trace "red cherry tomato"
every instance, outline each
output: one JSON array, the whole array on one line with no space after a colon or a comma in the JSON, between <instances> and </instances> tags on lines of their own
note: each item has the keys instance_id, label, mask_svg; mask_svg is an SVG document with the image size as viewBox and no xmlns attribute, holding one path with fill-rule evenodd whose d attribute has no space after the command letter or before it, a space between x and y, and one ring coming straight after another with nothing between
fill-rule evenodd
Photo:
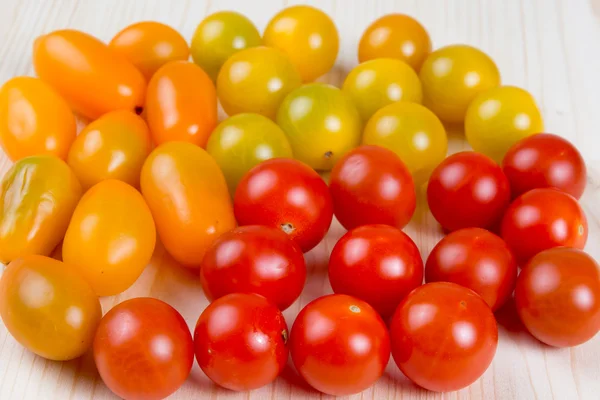
<instances>
[{"instance_id":1,"label":"red cherry tomato","mask_svg":"<svg viewBox=\"0 0 600 400\"><path fill-rule=\"evenodd\" d=\"M228 294L212 302L201 314L196 325L194 339L196 359L206 375L217 384L231 390L244 391L261 387L270 383L278 376L285 366L288 356L287 340L288 332L285 320L278 308L259 294Z\"/></svg>"},{"instance_id":2,"label":"red cherry tomato","mask_svg":"<svg viewBox=\"0 0 600 400\"><path fill-rule=\"evenodd\" d=\"M509 246L520 263L524 263L541 251L554 247L565 246L583 249L587 240L588 232L587 219L582 209L575 198L557 189L549 188L533 189L514 200L506 212L502 221L501 230L501 236Z\"/></svg>"},{"instance_id":3,"label":"red cherry tomato","mask_svg":"<svg viewBox=\"0 0 600 400\"><path fill-rule=\"evenodd\" d=\"M384 317L391 316L399 303L411 291L422 284L423 276L423 262L417 247L410 237L398 229L384 225L368 225L353 229L345 234L334 247L329 260L329 279L334 292L350 295L365 301Z\"/></svg>"},{"instance_id":4,"label":"red cherry tomato","mask_svg":"<svg viewBox=\"0 0 600 400\"><path fill-rule=\"evenodd\" d=\"M445 282L437 282L424 285L411 292L399 306L393 316L390 328L393 358L400 369L410 380L428 390L442 392L459 390L475 382L487 369L491 363L496 351L498 340L498 332L493 313L482 298L474 292L456 284Z\"/></svg>"},{"instance_id":5,"label":"red cherry tomato","mask_svg":"<svg viewBox=\"0 0 600 400\"><path fill-rule=\"evenodd\" d=\"M463 228L472 227L491 228L499 221L510 202L510 189L508 180L498 165L490 158L482 154L467 151L451 155L438 165L432 174L427 187L427 200L431 211L436 220L447 230L452 231Z\"/></svg>"},{"instance_id":6,"label":"red cherry tomato","mask_svg":"<svg viewBox=\"0 0 600 400\"><path fill-rule=\"evenodd\" d=\"M193 344L190 332L183 318L174 308L160 300L151 298L134 298L121 303L114 307L102 318L95 337L93 348L95 362L101 377L105 384L118 396L127 399L162 399L173 393L184 383L190 372L193 362Z\"/></svg>"},{"instance_id":7,"label":"red cherry tomato","mask_svg":"<svg viewBox=\"0 0 600 400\"><path fill-rule=\"evenodd\" d=\"M579 199L583 193L586 185L586 166L580 153L571 143L557 135L543 133L527 137L513 145L506 154L503 160L503 169L510 182L513 196L517 196L535 188L555 187L564 191Z\"/></svg>"},{"instance_id":8,"label":"red cherry tomato","mask_svg":"<svg viewBox=\"0 0 600 400\"><path fill-rule=\"evenodd\" d=\"M468 288L479 294L494 312L510 298L514 289L517 276L517 263L507 244L498 236L486 230L479 228L466 228L451 233L443 238L434 248L427 259L425 273L426 282L452 282Z\"/></svg>"},{"instance_id":9,"label":"red cherry tomato","mask_svg":"<svg viewBox=\"0 0 600 400\"><path fill-rule=\"evenodd\" d=\"M600 331L600 267L591 257L582 251L563 247L550 249L539 253L531 259L522 271L517 281L515 293L515 301L518 314L524 325L535 338L549 345L559 347L576 346L589 340Z\"/></svg>"},{"instance_id":10,"label":"red cherry tomato","mask_svg":"<svg viewBox=\"0 0 600 400\"><path fill-rule=\"evenodd\" d=\"M401 229L409 222L415 210L416 204L415 186L411 175L407 167L395 153L383 147L365 145L352 150L337 162L332 171L330 179L330 190L333 202L335 215L342 225L349 230L358 226L370 224L387 224Z\"/></svg>"},{"instance_id":11,"label":"red cherry tomato","mask_svg":"<svg viewBox=\"0 0 600 400\"><path fill-rule=\"evenodd\" d=\"M374 309L365 302L347 295L333 294L316 299L307 305L298 315L292 328L290 343L291 357L296 368L302 377L314 388L324 393L337 396L353 394L363 391L372 385L381 377L388 362L390 354L390 341L388 332L384 322Z\"/></svg>"},{"instance_id":12,"label":"red cherry tomato","mask_svg":"<svg viewBox=\"0 0 600 400\"><path fill-rule=\"evenodd\" d=\"M252 168L242 179L238 185L234 199L234 213L239 225L264 225L274 227L283 231L298 243L305 253L317 245L328 231L333 217L333 209L332 202L327 185L315 171L305 164L297 160L278 158L265 161Z\"/></svg>"}]
</instances>

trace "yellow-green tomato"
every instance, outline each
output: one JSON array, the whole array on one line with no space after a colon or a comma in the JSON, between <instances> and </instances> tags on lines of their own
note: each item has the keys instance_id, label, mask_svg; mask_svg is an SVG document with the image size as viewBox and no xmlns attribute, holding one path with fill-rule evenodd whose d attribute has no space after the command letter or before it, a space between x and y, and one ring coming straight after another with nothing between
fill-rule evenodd
<instances>
[{"instance_id":1,"label":"yellow-green tomato","mask_svg":"<svg viewBox=\"0 0 600 400\"><path fill-rule=\"evenodd\" d=\"M421 103L422 99L422 92L421 83L417 74L409 65L402 61L393 59L383 58L364 62L353 69L348 75L343 85L342 89L353 101L365 123L379 108L398 101L405 101Z\"/></svg>"},{"instance_id":2,"label":"yellow-green tomato","mask_svg":"<svg viewBox=\"0 0 600 400\"><path fill-rule=\"evenodd\" d=\"M227 119L217 126L211 135L207 147L207 151L215 160L221 169L227 181L230 193L233 197L238 183L245 173L260 162L273 158L293 158L292 150L288 140L281 128L270 119L259 114L246 113L236 115Z\"/></svg>"},{"instance_id":3,"label":"yellow-green tomato","mask_svg":"<svg viewBox=\"0 0 600 400\"><path fill-rule=\"evenodd\" d=\"M362 125L360 116L351 99L338 88L327 84L314 83L305 85L293 91L286 97L278 111L277 122L289 139L295 158L307 164L317 170L330 170L337 161L342 156L360 143Z\"/></svg>"},{"instance_id":4,"label":"yellow-green tomato","mask_svg":"<svg viewBox=\"0 0 600 400\"><path fill-rule=\"evenodd\" d=\"M481 93L475 98L468 108L465 121L465 134L468 141L475 151L483 153L501 163L505 154L513 144L528 136L542 132L544 127L541 114L532 95L521 88L510 86L501 86Z\"/></svg>"}]
</instances>

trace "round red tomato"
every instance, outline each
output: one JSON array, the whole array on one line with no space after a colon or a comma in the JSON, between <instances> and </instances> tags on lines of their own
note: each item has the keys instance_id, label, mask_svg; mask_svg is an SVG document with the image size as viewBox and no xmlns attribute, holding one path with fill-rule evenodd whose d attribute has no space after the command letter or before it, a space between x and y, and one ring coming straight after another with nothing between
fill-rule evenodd
<instances>
[{"instance_id":1,"label":"round red tomato","mask_svg":"<svg viewBox=\"0 0 600 400\"><path fill-rule=\"evenodd\" d=\"M337 162L332 171L330 179L330 188L335 214L340 223L349 230L361 225L374 224L384 224L402 228L409 222L415 210L416 204L415 186L411 175L407 167L395 153L383 147L365 145L352 150Z\"/></svg>"},{"instance_id":2,"label":"round red tomato","mask_svg":"<svg viewBox=\"0 0 600 400\"><path fill-rule=\"evenodd\" d=\"M475 382L487 369L491 363L496 351L498 340L498 332L493 313L482 298L474 292L456 284L445 282L437 282L423 285L410 293L398 307L392 319L390 330L393 359L400 369L410 380L428 390L442 392L459 390Z\"/></svg>"},{"instance_id":3,"label":"round red tomato","mask_svg":"<svg viewBox=\"0 0 600 400\"><path fill-rule=\"evenodd\" d=\"M134 298L121 303L110 310L102 319L98 328L93 345L94 359L100 375L105 384L118 396L127 399L162 399L173 393L184 383L190 372L193 362L193 344L190 332L183 318L174 308L160 300L152 298Z\"/></svg>"},{"instance_id":4,"label":"round red tomato","mask_svg":"<svg viewBox=\"0 0 600 400\"><path fill-rule=\"evenodd\" d=\"M498 236L486 230L479 228L466 228L451 233L443 238L434 248L427 259L425 273L426 282L452 282L468 288L479 294L494 312L510 298L514 289L517 276L517 263L507 244Z\"/></svg>"},{"instance_id":5,"label":"round red tomato","mask_svg":"<svg viewBox=\"0 0 600 400\"><path fill-rule=\"evenodd\" d=\"M575 198L557 189L551 188L534 189L515 199L507 210L502 221L501 230L501 236L509 246L520 263L526 262L533 256L541 251L554 247L564 246L582 249L586 243L588 234L587 220L583 211Z\"/></svg>"},{"instance_id":6,"label":"round red tomato","mask_svg":"<svg viewBox=\"0 0 600 400\"><path fill-rule=\"evenodd\" d=\"M381 377L388 362L390 354L390 341L388 332L384 322L374 309L365 302L347 295L333 294L316 299L307 305L298 315L293 325L290 340L290 349L293 362L300 375L314 388L329 395L340 396L361 392L372 385Z\"/></svg>"},{"instance_id":7,"label":"round red tomato","mask_svg":"<svg viewBox=\"0 0 600 400\"><path fill-rule=\"evenodd\" d=\"M288 356L287 340L288 332L285 320L279 309L260 295L235 293L224 296L211 303L200 315L195 329L194 340L196 358L200 367L209 378L219 385L231 390L240 391L250 390L264 386L275 380L285 366Z\"/></svg>"},{"instance_id":8,"label":"round red tomato","mask_svg":"<svg viewBox=\"0 0 600 400\"><path fill-rule=\"evenodd\" d=\"M423 276L423 262L417 247L410 237L398 229L384 225L368 225L356 228L346 233L337 243L333 249L329 261L329 279L334 292L350 295L365 301L384 317L388 317L392 315L396 307L409 292L422 284Z\"/></svg>"},{"instance_id":9,"label":"round red tomato","mask_svg":"<svg viewBox=\"0 0 600 400\"><path fill-rule=\"evenodd\" d=\"M517 196L535 188L541 188L554 187L564 191L579 199L583 193L586 185L586 166L580 153L571 143L557 135L543 133L527 137L513 145L506 154L503 160L503 169L510 182L513 196Z\"/></svg>"},{"instance_id":10,"label":"round red tomato","mask_svg":"<svg viewBox=\"0 0 600 400\"><path fill-rule=\"evenodd\" d=\"M317 245L326 234L332 221L333 210L332 202L327 185L315 171L305 164L299 161L291 159L276 158L265 161L252 168L242 179L238 185L234 199L234 213L239 225L265 225L280 229L297 242L305 253Z\"/></svg>"},{"instance_id":11,"label":"round red tomato","mask_svg":"<svg viewBox=\"0 0 600 400\"><path fill-rule=\"evenodd\" d=\"M590 256L580 250L562 247L550 249L539 253L531 259L518 277L515 293L515 301L518 314L523 323L530 333L539 340L551 346L560 347L576 346L589 340L600 331L600 267Z\"/></svg>"},{"instance_id":12,"label":"round red tomato","mask_svg":"<svg viewBox=\"0 0 600 400\"><path fill-rule=\"evenodd\" d=\"M472 227L491 228L500 220L510 201L510 188L508 180L500 168L491 158L479 153L466 151L451 155L438 165L432 174L427 187L427 200L431 211L436 220L448 231L452 231L463 228Z\"/></svg>"}]
</instances>

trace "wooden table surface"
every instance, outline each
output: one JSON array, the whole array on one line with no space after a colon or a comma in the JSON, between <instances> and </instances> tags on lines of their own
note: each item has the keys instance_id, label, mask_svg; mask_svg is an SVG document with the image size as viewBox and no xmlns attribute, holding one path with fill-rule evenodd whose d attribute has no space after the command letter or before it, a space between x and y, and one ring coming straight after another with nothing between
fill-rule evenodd
<instances>
[{"instance_id":1,"label":"wooden table surface","mask_svg":"<svg viewBox=\"0 0 600 400\"><path fill-rule=\"evenodd\" d=\"M466 43L479 47L493 57L501 70L503 83L524 87L535 96L542 110L547 131L562 135L577 145L588 163L589 183L581 202L589 220L590 234L586 250L600 261L600 0L468 0L447 2L442 0L344 0L316 1L309 2L325 10L337 24L341 37L341 48L335 69L320 80L340 85L348 71L357 63L357 43L365 27L377 17L390 12L408 13L419 19L429 31L435 48L452 43ZM261 30L276 11L298 1L238 0L137 1L115 0L1 0L0 5L0 84L17 75L33 75L31 56L33 40L39 35L55 29L67 27L84 30L106 41L127 24L143 20L156 20L172 25L190 40L196 25L208 14L225 8L245 13ZM600 399L600 336L577 348L553 349L536 342L515 320L514 310L509 307L499 315L500 342L494 362L482 378L469 387L456 393L438 394L419 389L404 378L391 360L384 376L371 388L350 398L453 399ZM111 399L115 397L100 380L90 355L65 363L47 361L24 350L0 323L0 399ZM118 296L102 299L103 311L130 297L151 296L165 300L179 310L192 328L207 302L203 295L196 275L177 266L160 245L149 266L134 286ZM308 399L326 397L306 386L292 368L290 360L285 371L272 385L247 393L231 393L212 384L195 364L187 383L171 398L252 399ZM335 221L326 239L306 256L309 272L307 285L299 300L284 313L290 327L298 311L312 299L330 292L326 271L329 251L345 230ZM421 201L413 221L405 230L417 242L424 260L441 236L440 228ZM450 130L450 152L468 148L459 132ZM0 153L0 175L4 174L11 163Z\"/></svg>"}]
</instances>

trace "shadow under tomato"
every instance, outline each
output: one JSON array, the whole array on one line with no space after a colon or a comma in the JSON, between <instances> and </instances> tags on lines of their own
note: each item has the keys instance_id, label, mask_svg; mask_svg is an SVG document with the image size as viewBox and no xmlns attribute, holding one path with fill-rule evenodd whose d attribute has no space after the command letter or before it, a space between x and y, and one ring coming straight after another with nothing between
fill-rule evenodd
<instances>
[{"instance_id":1,"label":"shadow under tomato","mask_svg":"<svg viewBox=\"0 0 600 400\"><path fill-rule=\"evenodd\" d=\"M295 396L304 395L317 395L321 394L320 392L310 386L297 372L291 364L291 360L289 360L284 369L281 373L278 379L282 379L284 381L293 388L294 394Z\"/></svg>"}]
</instances>

